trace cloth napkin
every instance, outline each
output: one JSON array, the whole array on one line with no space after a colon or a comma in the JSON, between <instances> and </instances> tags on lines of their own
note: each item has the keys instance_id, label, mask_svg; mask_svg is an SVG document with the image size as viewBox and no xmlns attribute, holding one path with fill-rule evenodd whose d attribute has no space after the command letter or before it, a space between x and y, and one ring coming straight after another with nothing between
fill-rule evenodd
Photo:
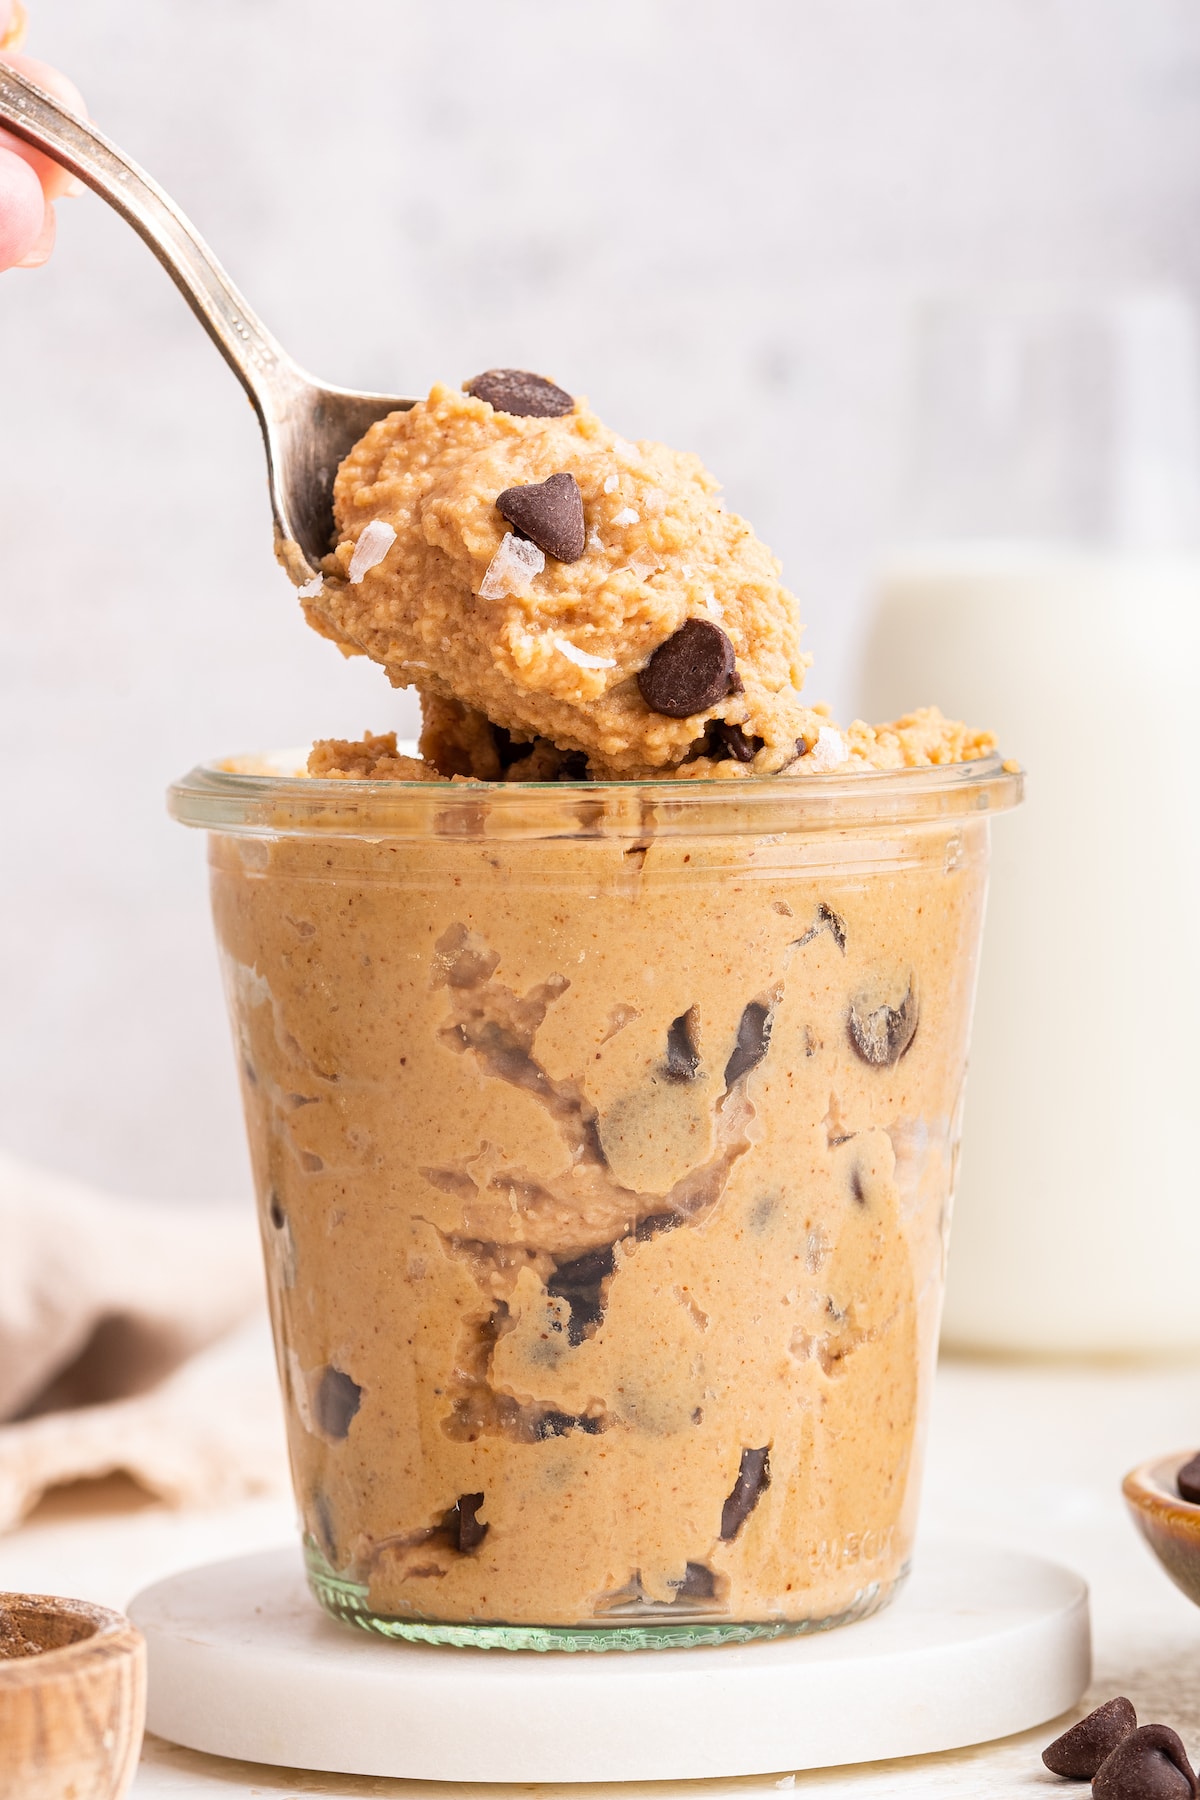
<instances>
[{"instance_id":1,"label":"cloth napkin","mask_svg":"<svg viewBox=\"0 0 1200 1800\"><path fill-rule=\"evenodd\" d=\"M286 1457L265 1313L257 1232L249 1207L158 1205L119 1199L0 1155L0 1531L17 1523L50 1486L124 1470L151 1492L174 1504L209 1504L286 1487Z\"/></svg>"}]
</instances>

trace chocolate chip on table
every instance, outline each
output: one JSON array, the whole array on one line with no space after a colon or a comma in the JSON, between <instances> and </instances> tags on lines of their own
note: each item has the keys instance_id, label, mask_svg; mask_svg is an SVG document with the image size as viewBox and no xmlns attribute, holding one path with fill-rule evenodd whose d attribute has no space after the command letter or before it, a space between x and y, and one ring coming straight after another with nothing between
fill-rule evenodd
<instances>
[{"instance_id":1,"label":"chocolate chip on table","mask_svg":"<svg viewBox=\"0 0 1200 1800\"><path fill-rule=\"evenodd\" d=\"M561 562L572 563L584 554L586 539L582 498L575 476L562 472L551 475L544 482L507 488L498 495L495 504L502 516L541 550Z\"/></svg>"},{"instance_id":2,"label":"chocolate chip on table","mask_svg":"<svg viewBox=\"0 0 1200 1800\"><path fill-rule=\"evenodd\" d=\"M685 718L706 710L728 695L735 670L735 652L729 637L713 622L691 617L657 648L636 679L644 701L650 710L668 717Z\"/></svg>"},{"instance_id":3,"label":"chocolate chip on table","mask_svg":"<svg viewBox=\"0 0 1200 1800\"><path fill-rule=\"evenodd\" d=\"M1122 1740L1137 1728L1136 1712L1132 1703L1124 1696L1116 1696L1073 1725L1042 1752L1042 1761L1051 1772L1069 1778L1091 1780L1103 1762Z\"/></svg>"},{"instance_id":4,"label":"chocolate chip on table","mask_svg":"<svg viewBox=\"0 0 1200 1800\"><path fill-rule=\"evenodd\" d=\"M723 1505L720 1535L722 1540L729 1541L735 1538L770 1483L769 1447L743 1449L738 1476L733 1489Z\"/></svg>"},{"instance_id":5,"label":"chocolate chip on table","mask_svg":"<svg viewBox=\"0 0 1200 1800\"><path fill-rule=\"evenodd\" d=\"M1200 1452L1182 1466L1178 1472L1176 1480L1180 1497L1189 1503L1200 1504Z\"/></svg>"},{"instance_id":6,"label":"chocolate chip on table","mask_svg":"<svg viewBox=\"0 0 1200 1800\"><path fill-rule=\"evenodd\" d=\"M527 371L511 369L491 369L472 379L465 387L465 393L492 405L496 411L524 417L560 417L572 411L575 403L571 395L546 378Z\"/></svg>"},{"instance_id":7,"label":"chocolate chip on table","mask_svg":"<svg viewBox=\"0 0 1200 1800\"><path fill-rule=\"evenodd\" d=\"M862 1060L872 1066L885 1067L894 1065L909 1049L916 1033L918 1021L918 1002L911 979L905 996L897 1007L882 1005L872 1007L869 998L858 996L851 1002L847 1023L851 1044Z\"/></svg>"},{"instance_id":8,"label":"chocolate chip on table","mask_svg":"<svg viewBox=\"0 0 1200 1800\"><path fill-rule=\"evenodd\" d=\"M668 1081L679 1083L690 1082L696 1079L700 1071L700 1059L693 1037L694 1007L672 1021L668 1031L666 1059L663 1072Z\"/></svg>"},{"instance_id":9,"label":"chocolate chip on table","mask_svg":"<svg viewBox=\"0 0 1200 1800\"><path fill-rule=\"evenodd\" d=\"M362 1389L348 1374L331 1364L325 1367L318 1382L313 1403L313 1413L318 1429L331 1439L343 1440L347 1437L351 1423L360 1408Z\"/></svg>"},{"instance_id":10,"label":"chocolate chip on table","mask_svg":"<svg viewBox=\"0 0 1200 1800\"><path fill-rule=\"evenodd\" d=\"M1124 1736L1101 1764L1093 1779L1092 1794L1095 1800L1196 1800L1197 1782L1184 1746L1177 1733L1167 1726L1151 1724L1137 1728Z\"/></svg>"},{"instance_id":11,"label":"chocolate chip on table","mask_svg":"<svg viewBox=\"0 0 1200 1800\"><path fill-rule=\"evenodd\" d=\"M454 1548L464 1553L474 1550L484 1539L489 1529L488 1524L478 1520L476 1514L483 1505L485 1497L483 1492L460 1495L456 1505L446 1514L445 1525Z\"/></svg>"},{"instance_id":12,"label":"chocolate chip on table","mask_svg":"<svg viewBox=\"0 0 1200 1800\"><path fill-rule=\"evenodd\" d=\"M773 1025L773 1013L765 1002L753 1001L746 1006L739 1022L737 1041L724 1070L724 1080L727 1091L739 1079L748 1073L765 1058L770 1042Z\"/></svg>"}]
</instances>

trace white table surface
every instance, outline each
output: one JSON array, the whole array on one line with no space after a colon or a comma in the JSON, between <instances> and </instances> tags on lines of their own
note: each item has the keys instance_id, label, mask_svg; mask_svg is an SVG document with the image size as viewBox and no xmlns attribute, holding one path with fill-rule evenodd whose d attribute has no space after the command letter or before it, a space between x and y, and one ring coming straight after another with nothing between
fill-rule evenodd
<instances>
[{"instance_id":1,"label":"white table surface","mask_svg":"<svg viewBox=\"0 0 1200 1800\"><path fill-rule=\"evenodd\" d=\"M940 1370L929 1456L924 1517L929 1526L1027 1547L1078 1568L1091 1584L1096 1656L1094 1701L1124 1691L1143 1719L1175 1725L1194 1754L1200 1751L1200 1613L1169 1584L1128 1522L1118 1490L1122 1473L1145 1456L1200 1443L1200 1368L1076 1369L948 1362ZM0 1589L67 1593L122 1608L139 1587L181 1566L285 1542L293 1528L291 1507L283 1500L263 1500L212 1513L178 1513L142 1500L129 1484L113 1481L51 1497L22 1529L0 1539ZM697 1782L578 1788L580 1799L688 1796L692 1800L792 1790L798 1795L866 1800L967 1794L984 1800L1067 1791L1039 1763L1040 1750L1053 1731L1041 1729L974 1750L812 1773ZM211 1759L149 1738L133 1791L134 1800L299 1800L299 1796L390 1796L397 1800L564 1793L563 1788L500 1787L325 1776Z\"/></svg>"}]
</instances>

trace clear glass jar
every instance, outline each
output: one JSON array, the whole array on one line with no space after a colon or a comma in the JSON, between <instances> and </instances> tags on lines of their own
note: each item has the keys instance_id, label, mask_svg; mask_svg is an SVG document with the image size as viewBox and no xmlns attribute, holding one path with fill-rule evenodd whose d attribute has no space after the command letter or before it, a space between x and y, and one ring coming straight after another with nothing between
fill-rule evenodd
<instances>
[{"instance_id":1,"label":"clear glass jar","mask_svg":"<svg viewBox=\"0 0 1200 1800\"><path fill-rule=\"evenodd\" d=\"M286 762L245 759L196 770L171 791L174 816L209 831L215 917L241 1071L294 1477L313 1591L332 1613L388 1635L477 1646L595 1648L726 1642L859 1618L887 1600L906 1570L913 1536L984 898L990 816L1016 803L1021 780L993 759L954 767L801 780L496 787L318 781L288 775Z\"/></svg>"}]
</instances>

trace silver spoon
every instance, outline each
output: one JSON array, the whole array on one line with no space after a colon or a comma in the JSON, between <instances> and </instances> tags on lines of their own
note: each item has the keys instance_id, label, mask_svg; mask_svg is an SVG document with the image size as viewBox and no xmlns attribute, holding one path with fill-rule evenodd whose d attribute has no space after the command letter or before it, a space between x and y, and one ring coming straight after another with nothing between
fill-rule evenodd
<instances>
[{"instance_id":1,"label":"silver spoon","mask_svg":"<svg viewBox=\"0 0 1200 1800\"><path fill-rule=\"evenodd\" d=\"M320 384L297 365L249 307L187 218L158 185L107 138L7 65L0 62L0 124L80 178L129 222L166 268L246 390L258 416L264 438L278 558L297 586L308 582L333 543L332 483L339 462L373 422L393 411L410 409L414 399L365 393Z\"/></svg>"}]
</instances>

